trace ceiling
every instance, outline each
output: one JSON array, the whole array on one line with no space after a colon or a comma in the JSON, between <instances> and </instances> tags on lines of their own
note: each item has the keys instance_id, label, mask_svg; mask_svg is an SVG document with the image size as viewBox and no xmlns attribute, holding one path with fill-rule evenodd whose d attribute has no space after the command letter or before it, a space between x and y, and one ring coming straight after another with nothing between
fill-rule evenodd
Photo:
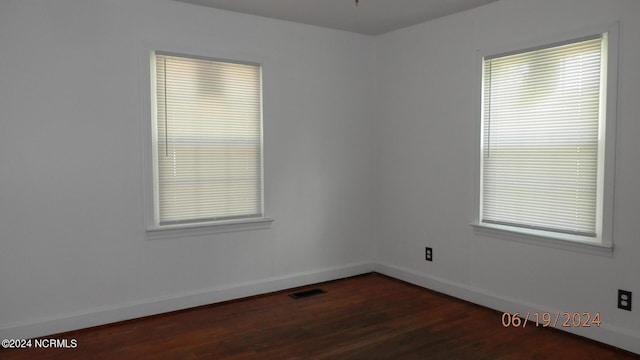
<instances>
[{"instance_id":1,"label":"ceiling","mask_svg":"<svg viewBox=\"0 0 640 360\"><path fill-rule=\"evenodd\" d=\"M352 0L176 0L184 2L232 11L331 28L372 35L376 35L391 31L493 2L498 0L360 0L358 5Z\"/></svg>"}]
</instances>

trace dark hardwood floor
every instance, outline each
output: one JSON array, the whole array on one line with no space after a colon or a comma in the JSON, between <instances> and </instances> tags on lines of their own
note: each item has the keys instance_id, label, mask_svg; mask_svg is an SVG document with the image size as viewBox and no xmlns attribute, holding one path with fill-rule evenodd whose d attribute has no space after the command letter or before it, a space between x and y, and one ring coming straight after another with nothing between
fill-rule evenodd
<instances>
[{"instance_id":1,"label":"dark hardwood floor","mask_svg":"<svg viewBox=\"0 0 640 360\"><path fill-rule=\"evenodd\" d=\"M21 359L599 359L636 359L640 356L553 329L536 327L504 328L501 323L500 313L374 273L292 290L133 320L45 337L56 339L67 339L70 346L75 339L77 347L70 349L1 349L0 356L2 360ZM287 294L317 287L324 289L327 293L296 300Z\"/></svg>"}]
</instances>

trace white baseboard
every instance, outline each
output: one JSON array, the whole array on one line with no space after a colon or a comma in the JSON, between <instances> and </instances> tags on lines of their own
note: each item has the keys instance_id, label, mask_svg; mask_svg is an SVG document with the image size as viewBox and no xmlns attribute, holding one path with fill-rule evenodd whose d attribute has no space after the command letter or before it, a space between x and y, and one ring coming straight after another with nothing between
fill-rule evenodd
<instances>
[{"instance_id":1,"label":"white baseboard","mask_svg":"<svg viewBox=\"0 0 640 360\"><path fill-rule=\"evenodd\" d=\"M548 312L553 314L559 312L557 309L552 309L491 293L484 290L421 273L405 268L383 263L376 263L373 271L401 280L448 295L502 312L539 313ZM640 334L629 330L609 325L603 322L601 326L585 328L577 327L558 328L558 329L629 351L640 354ZM498 317L495 321L501 321Z\"/></svg>"},{"instance_id":2,"label":"white baseboard","mask_svg":"<svg viewBox=\"0 0 640 360\"><path fill-rule=\"evenodd\" d=\"M90 309L84 311L66 314L54 317L37 319L32 321L0 325L0 339L27 339L117 322L152 315L251 296L352 276L372 272L374 267L374 263L364 262L277 277L273 277L262 280L209 289L195 292L176 294L134 302L120 304L113 306Z\"/></svg>"},{"instance_id":3,"label":"white baseboard","mask_svg":"<svg viewBox=\"0 0 640 360\"><path fill-rule=\"evenodd\" d=\"M96 308L80 312L66 314L55 317L37 319L28 322L14 323L0 325L0 338L24 339L38 337L152 315L277 291L367 273L373 271L499 311L507 312L554 313L559 311L497 295L477 288L385 263L372 263L364 262L344 266L269 278L263 280L232 285L195 292L178 294L108 307ZM613 326L604 323L598 328L558 328L565 331L629 351L640 354L640 335L629 330Z\"/></svg>"}]
</instances>

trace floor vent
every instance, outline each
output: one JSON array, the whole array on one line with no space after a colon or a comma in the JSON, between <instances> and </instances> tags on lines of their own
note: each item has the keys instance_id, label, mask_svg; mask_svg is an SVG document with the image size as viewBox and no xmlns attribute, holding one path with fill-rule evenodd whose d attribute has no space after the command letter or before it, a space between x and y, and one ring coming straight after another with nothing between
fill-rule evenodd
<instances>
[{"instance_id":1,"label":"floor vent","mask_svg":"<svg viewBox=\"0 0 640 360\"><path fill-rule=\"evenodd\" d=\"M294 299L298 299L305 298L321 294L326 293L326 291L322 289L318 288L314 289L313 289L295 293L288 295Z\"/></svg>"}]
</instances>

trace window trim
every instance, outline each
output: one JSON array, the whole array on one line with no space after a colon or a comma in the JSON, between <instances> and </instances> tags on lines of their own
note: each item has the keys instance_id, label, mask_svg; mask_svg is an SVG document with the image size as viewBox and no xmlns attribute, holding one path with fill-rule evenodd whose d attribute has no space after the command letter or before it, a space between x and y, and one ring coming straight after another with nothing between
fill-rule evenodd
<instances>
[{"instance_id":1,"label":"window trim","mask_svg":"<svg viewBox=\"0 0 640 360\"><path fill-rule=\"evenodd\" d=\"M562 35L504 46L499 48L477 50L475 59L476 69L475 76L476 80L475 93L476 103L475 172L475 189L474 220L471 224L478 232L502 239L520 241L598 254L611 255L613 250L613 217L614 205L616 138L618 60L619 22L603 26L596 26ZM604 160L603 171L599 172L603 184L602 193L598 195L602 200L602 211L595 215L601 218L601 231L595 239L590 237L504 225L485 223L481 219L482 193L482 151L481 146L483 101L481 96L483 89L483 64L485 58L493 58L510 54L569 43L607 33L607 54L603 58L608 68L604 78L606 101L600 105L605 107L604 140Z\"/></svg>"},{"instance_id":2,"label":"window trim","mask_svg":"<svg viewBox=\"0 0 640 360\"><path fill-rule=\"evenodd\" d=\"M265 85L264 74L265 62L263 58L243 53L216 51L201 49L185 48L181 46L159 46L143 43L141 47L141 92L143 111L142 133L144 146L143 157L143 182L145 230L147 239L179 238L180 237L263 229L269 229L274 219L268 216L265 195L266 182L264 170L264 91ZM262 90L261 135L261 192L262 216L228 220L172 224L160 225L158 217L157 165L156 142L157 135L154 123L156 119L155 81L155 54L182 56L190 58L211 60L243 64L260 65L262 74Z\"/></svg>"}]
</instances>

